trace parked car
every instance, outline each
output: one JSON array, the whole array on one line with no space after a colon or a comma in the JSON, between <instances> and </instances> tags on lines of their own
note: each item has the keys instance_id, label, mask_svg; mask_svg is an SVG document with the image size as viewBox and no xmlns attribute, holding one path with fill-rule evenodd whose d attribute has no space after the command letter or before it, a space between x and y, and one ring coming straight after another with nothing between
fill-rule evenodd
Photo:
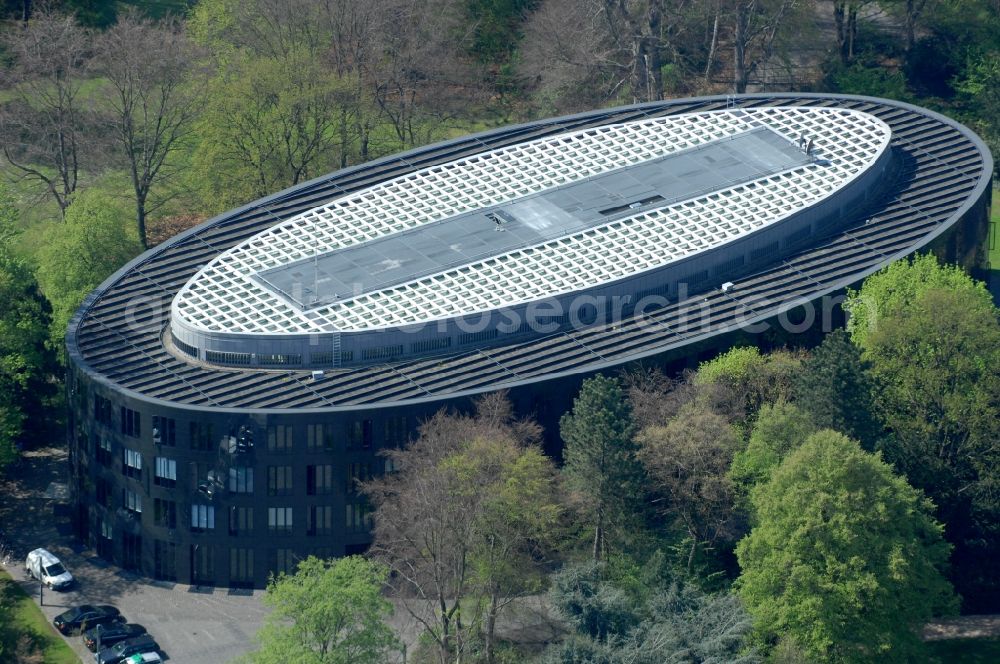
<instances>
[{"instance_id":1,"label":"parked car","mask_svg":"<svg viewBox=\"0 0 1000 664\"><path fill-rule=\"evenodd\" d=\"M159 653L154 651L155 652L148 652L135 654L128 657L124 660L124 664L161 664L163 661Z\"/></svg>"},{"instance_id":2,"label":"parked car","mask_svg":"<svg viewBox=\"0 0 1000 664\"><path fill-rule=\"evenodd\" d=\"M109 647L123 640L144 634L147 630L140 624L112 623L107 625L100 625L87 630L83 635L84 645L92 652L97 652L98 632L100 632L100 641L102 649Z\"/></svg>"},{"instance_id":3,"label":"parked car","mask_svg":"<svg viewBox=\"0 0 1000 664\"><path fill-rule=\"evenodd\" d=\"M81 605L68 610L56 616L53 620L54 625L63 635L69 635L90 629L98 625L104 625L125 621L118 609L112 606L102 605Z\"/></svg>"},{"instance_id":4,"label":"parked car","mask_svg":"<svg viewBox=\"0 0 1000 664\"><path fill-rule=\"evenodd\" d=\"M42 547L29 552L25 560L25 570L28 575L42 582L51 589L62 590L72 585L74 578L65 568L57 557Z\"/></svg>"},{"instance_id":5,"label":"parked car","mask_svg":"<svg viewBox=\"0 0 1000 664\"><path fill-rule=\"evenodd\" d=\"M137 654L141 654L159 650L159 646L151 636L147 634L123 640L109 648L101 650L96 657L97 664L123 664L130 657Z\"/></svg>"}]
</instances>

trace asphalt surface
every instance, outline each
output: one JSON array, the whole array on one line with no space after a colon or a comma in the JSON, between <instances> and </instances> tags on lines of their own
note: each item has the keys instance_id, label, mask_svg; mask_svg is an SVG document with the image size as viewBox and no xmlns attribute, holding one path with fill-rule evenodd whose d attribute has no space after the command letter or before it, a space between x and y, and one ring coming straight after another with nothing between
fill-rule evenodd
<instances>
[{"instance_id":1,"label":"asphalt surface","mask_svg":"<svg viewBox=\"0 0 1000 664\"><path fill-rule=\"evenodd\" d=\"M253 637L268 613L260 600L262 592L199 587L155 581L122 571L99 558L93 550L82 547L72 539L67 509L61 501L68 471L65 450L51 448L28 452L11 477L0 484L0 526L6 546L13 551L4 569L38 601L38 582L28 578L24 570L24 557L32 548L45 547L58 556L78 581L67 593L44 589L42 610L49 619L77 604L110 604L116 606L129 622L142 624L161 646L165 659L180 664L219 664L228 662L254 648ZM84 662L94 662L93 655L84 647L80 636L63 637Z\"/></svg>"}]
</instances>

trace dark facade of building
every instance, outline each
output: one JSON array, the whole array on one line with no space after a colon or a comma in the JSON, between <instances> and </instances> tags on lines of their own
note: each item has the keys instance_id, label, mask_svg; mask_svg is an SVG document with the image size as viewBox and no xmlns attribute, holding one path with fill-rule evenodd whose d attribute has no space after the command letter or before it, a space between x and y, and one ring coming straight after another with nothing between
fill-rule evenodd
<instances>
[{"instance_id":1,"label":"dark facade of building","mask_svg":"<svg viewBox=\"0 0 1000 664\"><path fill-rule=\"evenodd\" d=\"M332 174L210 220L137 258L90 295L71 322L68 337L69 445L77 536L114 564L162 580L205 585L262 587L271 571L291 570L304 555L336 556L363 550L369 542L370 515L354 484L386 469L380 450L406 442L423 418L443 407L465 408L476 394L507 388L518 411L536 416L547 429L550 449L557 450L556 423L584 377L639 361L676 362L724 343L744 325L768 320L854 284L890 262L920 250L933 250L946 260L977 266L987 224L992 160L983 143L965 128L926 110L878 99L790 94L680 100L596 112L508 128L421 149ZM494 147L577 128L657 115L760 105L819 105L860 109L879 117L893 128L893 148L900 166L883 193L857 210L855 221L736 282L726 293L713 282L699 285L699 295L608 325L572 330L509 346L459 349L450 356L334 371L317 378L308 372L210 367L172 351L163 340L172 296L212 256L284 218L334 197L410 171Z\"/></svg>"}]
</instances>

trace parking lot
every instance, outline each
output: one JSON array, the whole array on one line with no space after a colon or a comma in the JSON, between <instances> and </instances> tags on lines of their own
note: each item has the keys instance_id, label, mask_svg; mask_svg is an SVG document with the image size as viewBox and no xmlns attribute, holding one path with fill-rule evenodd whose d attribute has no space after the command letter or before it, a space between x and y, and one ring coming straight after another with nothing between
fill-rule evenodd
<instances>
[{"instance_id":1,"label":"parking lot","mask_svg":"<svg viewBox=\"0 0 1000 664\"><path fill-rule=\"evenodd\" d=\"M157 641L170 661L186 664L222 664L253 648L253 637L267 613L260 601L261 591L233 591L154 581L122 571L98 558L95 553L74 543L70 535L69 518L61 499L66 479L65 451L51 448L29 452L12 478L0 488L0 528L13 555L5 568L38 601L38 583L24 575L24 555L35 547L45 547L61 559L78 581L67 593L44 589L42 610L49 619L78 603L115 605L129 622L142 624ZM84 662L93 662L93 656L83 645L81 636L65 638Z\"/></svg>"}]
</instances>

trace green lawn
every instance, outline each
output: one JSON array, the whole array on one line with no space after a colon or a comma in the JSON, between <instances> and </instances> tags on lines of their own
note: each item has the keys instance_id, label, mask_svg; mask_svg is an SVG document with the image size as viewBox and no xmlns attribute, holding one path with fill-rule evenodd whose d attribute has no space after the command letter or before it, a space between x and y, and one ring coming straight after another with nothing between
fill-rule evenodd
<instances>
[{"instance_id":1,"label":"green lawn","mask_svg":"<svg viewBox=\"0 0 1000 664\"><path fill-rule=\"evenodd\" d=\"M1000 640L992 639L954 639L928 642L930 652L941 661L947 664L991 664L1000 661Z\"/></svg>"},{"instance_id":2,"label":"green lawn","mask_svg":"<svg viewBox=\"0 0 1000 664\"><path fill-rule=\"evenodd\" d=\"M18 584L5 572L0 569L0 642L3 646L3 651L0 655L1 661L13 661L14 648L20 636L26 634L43 652L45 664L79 664L79 659L76 655L56 632L34 601L26 595Z\"/></svg>"}]
</instances>

